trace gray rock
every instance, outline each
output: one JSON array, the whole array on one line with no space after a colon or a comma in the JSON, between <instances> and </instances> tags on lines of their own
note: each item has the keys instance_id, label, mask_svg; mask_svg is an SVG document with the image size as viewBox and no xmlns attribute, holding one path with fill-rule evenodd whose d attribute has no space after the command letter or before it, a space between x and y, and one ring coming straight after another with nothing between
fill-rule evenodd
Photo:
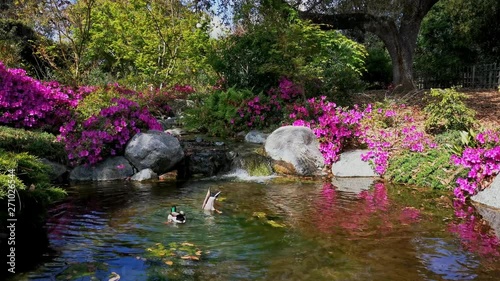
<instances>
[{"instance_id":1,"label":"gray rock","mask_svg":"<svg viewBox=\"0 0 500 281\"><path fill-rule=\"evenodd\" d=\"M83 165L82 165L75 167L70 173L70 180L75 181L92 181L93 179L94 167L87 166Z\"/></svg>"},{"instance_id":2,"label":"gray rock","mask_svg":"<svg viewBox=\"0 0 500 281\"><path fill-rule=\"evenodd\" d=\"M263 144L264 144L268 136L268 134L263 133L259 131L253 130L251 131L245 135L245 141L250 143Z\"/></svg>"},{"instance_id":3,"label":"gray rock","mask_svg":"<svg viewBox=\"0 0 500 281\"><path fill-rule=\"evenodd\" d=\"M472 200L478 203L483 204L490 207L500 209L500 177L497 175L489 187L483 190L478 192L477 194L471 197L471 201Z\"/></svg>"},{"instance_id":4,"label":"gray rock","mask_svg":"<svg viewBox=\"0 0 500 281\"><path fill-rule=\"evenodd\" d=\"M323 156L319 150L319 144L316 137L310 128L297 126L284 126L276 130L269 135L265 143L265 152L274 160L279 160L292 164L297 174L302 176L311 175L316 175L321 173L321 169L324 165L324 160Z\"/></svg>"},{"instance_id":5,"label":"gray rock","mask_svg":"<svg viewBox=\"0 0 500 281\"><path fill-rule=\"evenodd\" d=\"M96 165L93 171L93 180L96 181L121 180L128 178L134 174L133 168L129 162L125 157L121 156L117 156L109 158L102 162Z\"/></svg>"},{"instance_id":6,"label":"gray rock","mask_svg":"<svg viewBox=\"0 0 500 281\"><path fill-rule=\"evenodd\" d=\"M168 134L169 134L175 137L179 137L183 135L184 133L185 135L185 131L183 129L179 128L171 128L173 129L169 129L164 132Z\"/></svg>"},{"instance_id":7,"label":"gray rock","mask_svg":"<svg viewBox=\"0 0 500 281\"><path fill-rule=\"evenodd\" d=\"M157 121L161 124L161 125L164 131L165 130L170 129L176 126L177 124L177 118L173 117L169 117L165 119L161 119Z\"/></svg>"},{"instance_id":8,"label":"gray rock","mask_svg":"<svg viewBox=\"0 0 500 281\"><path fill-rule=\"evenodd\" d=\"M135 135L128 143L125 150L125 157L139 170L150 168L157 174L162 174L167 172L183 159L184 153L177 138L161 131L155 131L151 130L146 133L140 133Z\"/></svg>"},{"instance_id":9,"label":"gray rock","mask_svg":"<svg viewBox=\"0 0 500 281\"><path fill-rule=\"evenodd\" d=\"M89 166L81 165L76 167L71 171L70 176L70 180L75 181L100 181L121 180L126 179L134 174L134 169L130 163L125 157L121 156L118 156L109 158L102 162L94 166Z\"/></svg>"},{"instance_id":10,"label":"gray rock","mask_svg":"<svg viewBox=\"0 0 500 281\"><path fill-rule=\"evenodd\" d=\"M332 165L332 172L334 176L339 177L378 177L378 176L368 162L361 161L361 154L367 153L367 150L353 150L344 152L340 155L340 159Z\"/></svg>"},{"instance_id":11,"label":"gray rock","mask_svg":"<svg viewBox=\"0 0 500 281\"><path fill-rule=\"evenodd\" d=\"M131 180L136 181L142 181L154 179L158 178L158 176L153 170L149 169L144 169L135 174L131 177Z\"/></svg>"},{"instance_id":12,"label":"gray rock","mask_svg":"<svg viewBox=\"0 0 500 281\"><path fill-rule=\"evenodd\" d=\"M54 181L62 177L63 177L64 174L69 172L69 170L66 166L59 163L54 162L44 158L43 157L40 161L51 168L50 174L49 174L51 182L52 181Z\"/></svg>"}]
</instances>

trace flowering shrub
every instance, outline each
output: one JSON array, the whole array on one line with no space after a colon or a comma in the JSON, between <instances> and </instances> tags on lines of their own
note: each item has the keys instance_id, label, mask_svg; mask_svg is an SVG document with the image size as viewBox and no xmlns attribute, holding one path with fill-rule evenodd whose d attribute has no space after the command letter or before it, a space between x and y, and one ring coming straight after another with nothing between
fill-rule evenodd
<instances>
[{"instance_id":1,"label":"flowering shrub","mask_svg":"<svg viewBox=\"0 0 500 281\"><path fill-rule=\"evenodd\" d=\"M271 88L265 95L261 94L248 99L238 108L236 118L231 120L231 124L234 128L239 126L253 128L274 128L275 126L280 124L283 119L286 108L303 95L303 88L284 77L280 79L278 88Z\"/></svg>"},{"instance_id":2,"label":"flowering shrub","mask_svg":"<svg viewBox=\"0 0 500 281\"><path fill-rule=\"evenodd\" d=\"M468 147L464 149L461 155L454 155L450 158L455 164L466 168L469 172L465 178L462 177L457 179L457 186L454 191L455 196L459 201L464 202L467 196L473 195L478 191L483 189L489 184L493 177L500 172L500 133L493 131L485 131L485 132L477 134L475 138L478 147Z\"/></svg>"},{"instance_id":3,"label":"flowering shrub","mask_svg":"<svg viewBox=\"0 0 500 281\"><path fill-rule=\"evenodd\" d=\"M97 116L92 116L79 123L73 119L60 128L61 133L59 140L65 142L65 148L68 153L68 157L73 165L84 164L88 164L93 165L101 161L107 156L118 155L122 153L126 144L131 137L142 130L146 129L161 130L161 125L154 119L146 108L141 108L136 102L123 98L111 100L115 104L101 110Z\"/></svg>"},{"instance_id":4,"label":"flowering shrub","mask_svg":"<svg viewBox=\"0 0 500 281\"><path fill-rule=\"evenodd\" d=\"M189 85L176 85L171 89L167 91L156 88L154 89L149 89L140 94L140 98L139 102L142 106L146 106L153 115L160 117L168 117L174 115L171 105L172 101L176 99L186 99L191 94L195 93L195 89Z\"/></svg>"},{"instance_id":5,"label":"flowering shrub","mask_svg":"<svg viewBox=\"0 0 500 281\"><path fill-rule=\"evenodd\" d=\"M387 108L380 107L372 111L371 104L367 107L365 117L363 121L365 130L360 135L361 141L367 145L370 151L366 154L361 156L363 161L372 161L378 174L383 175L387 169L390 156L398 150L407 150L421 153L425 150L435 148L436 144L422 131L417 128L413 123L412 112L404 105L396 105L392 104Z\"/></svg>"},{"instance_id":6,"label":"flowering shrub","mask_svg":"<svg viewBox=\"0 0 500 281\"><path fill-rule=\"evenodd\" d=\"M62 86L56 82L42 82L28 76L24 70L20 69L7 69L0 61L0 124L3 124L14 127L27 128L41 128L49 131L53 131L69 119L72 108L76 107L80 99L89 92L89 88L83 87L75 91L71 88Z\"/></svg>"},{"instance_id":7,"label":"flowering shrub","mask_svg":"<svg viewBox=\"0 0 500 281\"><path fill-rule=\"evenodd\" d=\"M336 161L345 143L352 139L360 136L362 131L360 127L360 121L364 116L364 112L357 107L350 110L345 110L334 103L326 101L326 96L318 99L313 98L308 100L305 106L299 105L295 105L292 112L289 117L295 120L293 123L294 126L305 126L310 127L318 138L320 145L320 150L324 157L326 165L331 165Z\"/></svg>"}]
</instances>

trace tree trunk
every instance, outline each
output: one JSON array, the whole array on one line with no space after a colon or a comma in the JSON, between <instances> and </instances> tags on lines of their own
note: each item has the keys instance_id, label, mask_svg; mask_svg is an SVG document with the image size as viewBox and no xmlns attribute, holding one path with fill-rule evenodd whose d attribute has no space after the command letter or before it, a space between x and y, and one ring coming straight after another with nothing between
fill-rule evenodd
<instances>
[{"instance_id":1,"label":"tree trunk","mask_svg":"<svg viewBox=\"0 0 500 281\"><path fill-rule=\"evenodd\" d=\"M417 38L422 20L432 7L439 0L408 0L401 13L402 17L396 20L383 15L375 15L364 13L336 14L324 14L298 11L301 18L310 20L314 23L322 25L322 29L353 29L357 28L374 34L382 40L390 55L392 63L393 75L393 83L398 91L410 91L415 89L415 85L413 81L413 57L416 46Z\"/></svg>"}]
</instances>

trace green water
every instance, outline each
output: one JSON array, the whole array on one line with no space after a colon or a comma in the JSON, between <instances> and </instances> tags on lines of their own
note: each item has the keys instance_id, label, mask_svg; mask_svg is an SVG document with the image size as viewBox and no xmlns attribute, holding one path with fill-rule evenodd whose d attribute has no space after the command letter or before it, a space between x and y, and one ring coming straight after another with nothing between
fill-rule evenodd
<instances>
[{"instance_id":1,"label":"green water","mask_svg":"<svg viewBox=\"0 0 500 281\"><path fill-rule=\"evenodd\" d=\"M116 274L123 280L500 280L500 266L496 236L485 231L482 222L475 221L471 223L455 218L449 200L437 194L418 189L388 186L381 184L359 194L338 191L333 186L321 183L266 183L201 180L187 183L161 182L144 184L128 182L103 183L71 187L69 199L51 209L51 218L47 224L51 248L41 264L31 271L20 274L13 280L107 280ZM204 213L201 206L208 188L222 191L216 207L223 213L219 214ZM187 213L187 224L165 224L168 212L173 204ZM198 259L181 259L186 256Z\"/></svg>"}]
</instances>

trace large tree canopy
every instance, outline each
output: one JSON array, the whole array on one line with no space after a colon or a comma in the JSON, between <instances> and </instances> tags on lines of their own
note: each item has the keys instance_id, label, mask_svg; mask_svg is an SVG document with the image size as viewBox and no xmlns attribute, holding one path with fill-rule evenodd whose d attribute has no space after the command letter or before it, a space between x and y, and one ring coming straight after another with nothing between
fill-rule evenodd
<instances>
[{"instance_id":1,"label":"large tree canopy","mask_svg":"<svg viewBox=\"0 0 500 281\"><path fill-rule=\"evenodd\" d=\"M321 24L324 29L357 29L375 34L384 44L390 55L393 67L393 83L403 90L410 90L414 88L413 79L413 59L420 27L424 17L438 0L280 0L265 0L257 1L243 0L239 1L229 0L218 0L225 4L234 3L235 11L251 12L258 9L247 8L251 6L276 5L276 1L291 6L298 10L301 18L310 20L314 23ZM258 19L256 14L251 18Z\"/></svg>"}]
</instances>

